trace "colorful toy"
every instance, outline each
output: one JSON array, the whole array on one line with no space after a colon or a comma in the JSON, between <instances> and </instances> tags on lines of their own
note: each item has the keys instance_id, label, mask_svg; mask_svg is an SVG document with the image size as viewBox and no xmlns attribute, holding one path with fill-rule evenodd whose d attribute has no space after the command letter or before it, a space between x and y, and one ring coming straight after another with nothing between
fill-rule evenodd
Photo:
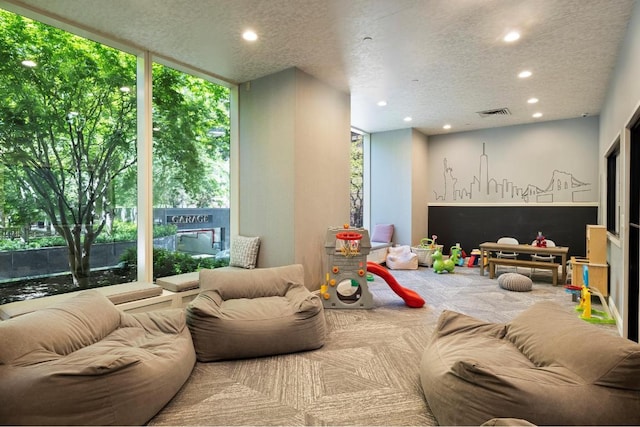
<instances>
[{"instance_id":1,"label":"colorful toy","mask_svg":"<svg viewBox=\"0 0 640 427\"><path fill-rule=\"evenodd\" d=\"M433 262L433 268L434 272L440 274L446 271L451 273L455 269L455 265L451 258L443 260L443 256L441 250L437 250L432 254Z\"/></svg>"},{"instance_id":2,"label":"colorful toy","mask_svg":"<svg viewBox=\"0 0 640 427\"><path fill-rule=\"evenodd\" d=\"M368 272L382 277L395 293L401 297L409 307L422 307L425 302L416 292L401 286L387 270L374 263L368 263L366 259L371 249L371 244L368 231L363 228L351 228L346 224L341 228L329 228L326 235L325 244L325 251L328 257L328 271L325 276L325 281L321 286L320 293L325 308L373 308L373 298L366 281L375 279Z\"/></svg>"},{"instance_id":3,"label":"colorful toy","mask_svg":"<svg viewBox=\"0 0 640 427\"><path fill-rule=\"evenodd\" d=\"M478 264L478 259L481 254L480 250L478 249L473 249L471 252L467 265L467 267L471 268Z\"/></svg>"},{"instance_id":4,"label":"colorful toy","mask_svg":"<svg viewBox=\"0 0 640 427\"><path fill-rule=\"evenodd\" d=\"M547 244L545 236L539 231L536 237L535 242L535 246L538 247L547 247Z\"/></svg>"},{"instance_id":5,"label":"colorful toy","mask_svg":"<svg viewBox=\"0 0 640 427\"><path fill-rule=\"evenodd\" d=\"M419 247L426 249L436 249L437 244L436 246L437 235L433 234L431 238L425 238L421 239Z\"/></svg>"},{"instance_id":6,"label":"colorful toy","mask_svg":"<svg viewBox=\"0 0 640 427\"><path fill-rule=\"evenodd\" d=\"M393 276L386 269L375 263L369 262L367 264L367 270L372 273L382 278L396 294L402 298L407 306L413 308L420 308L425 304L425 300L416 292L410 289L401 286Z\"/></svg>"},{"instance_id":7,"label":"colorful toy","mask_svg":"<svg viewBox=\"0 0 640 427\"><path fill-rule=\"evenodd\" d=\"M456 265L459 263L460 259L461 248L460 247L456 245L457 246L452 246L450 249L450 255L449 259Z\"/></svg>"},{"instance_id":8,"label":"colorful toy","mask_svg":"<svg viewBox=\"0 0 640 427\"><path fill-rule=\"evenodd\" d=\"M442 249L442 245L436 245L437 235L433 234L430 238L422 238L418 246L411 247L411 251L418 255L418 264L424 266L428 267L432 267L433 260L432 257L433 252L437 249Z\"/></svg>"},{"instance_id":9,"label":"colorful toy","mask_svg":"<svg viewBox=\"0 0 640 427\"><path fill-rule=\"evenodd\" d=\"M579 305L576 307L576 311L582 312L580 318L591 323L606 324L615 324L615 319L613 319L607 303L602 294L597 290L589 288L588 283L588 265L583 265L583 284L580 295L581 297ZM603 306L604 311L594 309L591 305L591 296L593 295L598 296Z\"/></svg>"},{"instance_id":10,"label":"colorful toy","mask_svg":"<svg viewBox=\"0 0 640 427\"><path fill-rule=\"evenodd\" d=\"M464 264L464 258L466 258L466 255L463 249L461 248L459 243L456 244L456 245L450 248L450 258L454 261L454 265L458 265L461 266Z\"/></svg>"}]
</instances>

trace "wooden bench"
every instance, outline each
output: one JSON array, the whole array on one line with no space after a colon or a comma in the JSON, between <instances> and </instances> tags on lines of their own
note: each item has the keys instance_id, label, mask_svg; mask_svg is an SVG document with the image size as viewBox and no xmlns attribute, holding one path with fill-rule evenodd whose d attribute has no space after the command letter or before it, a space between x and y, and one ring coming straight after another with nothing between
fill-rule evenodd
<instances>
[{"instance_id":1,"label":"wooden bench","mask_svg":"<svg viewBox=\"0 0 640 427\"><path fill-rule=\"evenodd\" d=\"M558 269L561 264L556 263L540 261L498 258L489 258L489 276L492 280L495 276L495 271L496 265L501 265L542 269L546 269L552 271L552 282L554 286L557 286L558 278Z\"/></svg>"}]
</instances>

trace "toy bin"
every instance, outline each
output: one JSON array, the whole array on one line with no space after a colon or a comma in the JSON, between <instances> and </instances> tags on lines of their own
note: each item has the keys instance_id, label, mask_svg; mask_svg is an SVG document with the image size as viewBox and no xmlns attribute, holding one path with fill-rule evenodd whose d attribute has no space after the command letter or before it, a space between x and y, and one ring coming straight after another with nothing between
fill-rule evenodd
<instances>
[{"instance_id":1,"label":"toy bin","mask_svg":"<svg viewBox=\"0 0 640 427\"><path fill-rule=\"evenodd\" d=\"M438 248L442 253L443 245L435 245L435 247L433 248L418 246L412 246L411 249L412 252L417 254L418 258L418 264L422 266L431 267L433 262L432 255Z\"/></svg>"}]
</instances>

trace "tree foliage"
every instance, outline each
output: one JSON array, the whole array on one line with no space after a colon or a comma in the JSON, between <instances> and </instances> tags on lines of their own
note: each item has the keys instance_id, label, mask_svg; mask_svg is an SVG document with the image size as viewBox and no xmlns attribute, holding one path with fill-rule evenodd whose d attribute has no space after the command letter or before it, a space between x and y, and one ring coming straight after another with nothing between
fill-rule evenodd
<instances>
[{"instance_id":1,"label":"tree foliage","mask_svg":"<svg viewBox=\"0 0 640 427\"><path fill-rule=\"evenodd\" d=\"M352 132L351 137L350 164L351 165L350 172L350 224L356 227L361 227L363 224L364 182L364 166L363 135Z\"/></svg>"},{"instance_id":2,"label":"tree foliage","mask_svg":"<svg viewBox=\"0 0 640 427\"><path fill-rule=\"evenodd\" d=\"M223 169L229 158L229 94L228 89L158 64L154 64L153 72L154 90L153 102L154 138L154 150L163 154L154 156L154 207L178 207L183 206L206 207L220 207L218 200L228 200L228 177L216 175L214 171ZM182 164L188 167L176 167L176 158Z\"/></svg>"},{"instance_id":3,"label":"tree foliage","mask_svg":"<svg viewBox=\"0 0 640 427\"><path fill-rule=\"evenodd\" d=\"M136 207L136 182L136 57L29 19L0 10L0 145L2 185L0 205L3 222L30 222L35 212L42 212L59 235L64 238L69 250L69 266L77 286L86 287L89 278L91 246L105 229L116 207ZM224 88L167 67L154 65L154 171L155 201L158 206L205 205L225 194L226 187L217 182L210 169L228 157L228 91ZM224 129L221 135L211 136L214 128ZM34 61L31 66L25 65L24 60Z\"/></svg>"}]
</instances>

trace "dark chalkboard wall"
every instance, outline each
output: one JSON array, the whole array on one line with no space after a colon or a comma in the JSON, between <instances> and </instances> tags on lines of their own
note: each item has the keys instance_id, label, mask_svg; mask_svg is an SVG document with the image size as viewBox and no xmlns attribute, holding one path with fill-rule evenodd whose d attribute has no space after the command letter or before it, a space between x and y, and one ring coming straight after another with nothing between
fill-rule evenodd
<instances>
[{"instance_id":1,"label":"dark chalkboard wall","mask_svg":"<svg viewBox=\"0 0 640 427\"><path fill-rule=\"evenodd\" d=\"M468 253L482 242L494 241L503 236L515 237L521 243L530 244L535 238L539 230L545 237L554 241L557 246L569 246L569 256L586 256L586 241L585 233L587 224L597 224L597 206L507 206L429 206L428 211L428 233L438 235L438 243L444 245L444 253L448 254L450 246L460 243L463 249Z\"/></svg>"}]
</instances>

